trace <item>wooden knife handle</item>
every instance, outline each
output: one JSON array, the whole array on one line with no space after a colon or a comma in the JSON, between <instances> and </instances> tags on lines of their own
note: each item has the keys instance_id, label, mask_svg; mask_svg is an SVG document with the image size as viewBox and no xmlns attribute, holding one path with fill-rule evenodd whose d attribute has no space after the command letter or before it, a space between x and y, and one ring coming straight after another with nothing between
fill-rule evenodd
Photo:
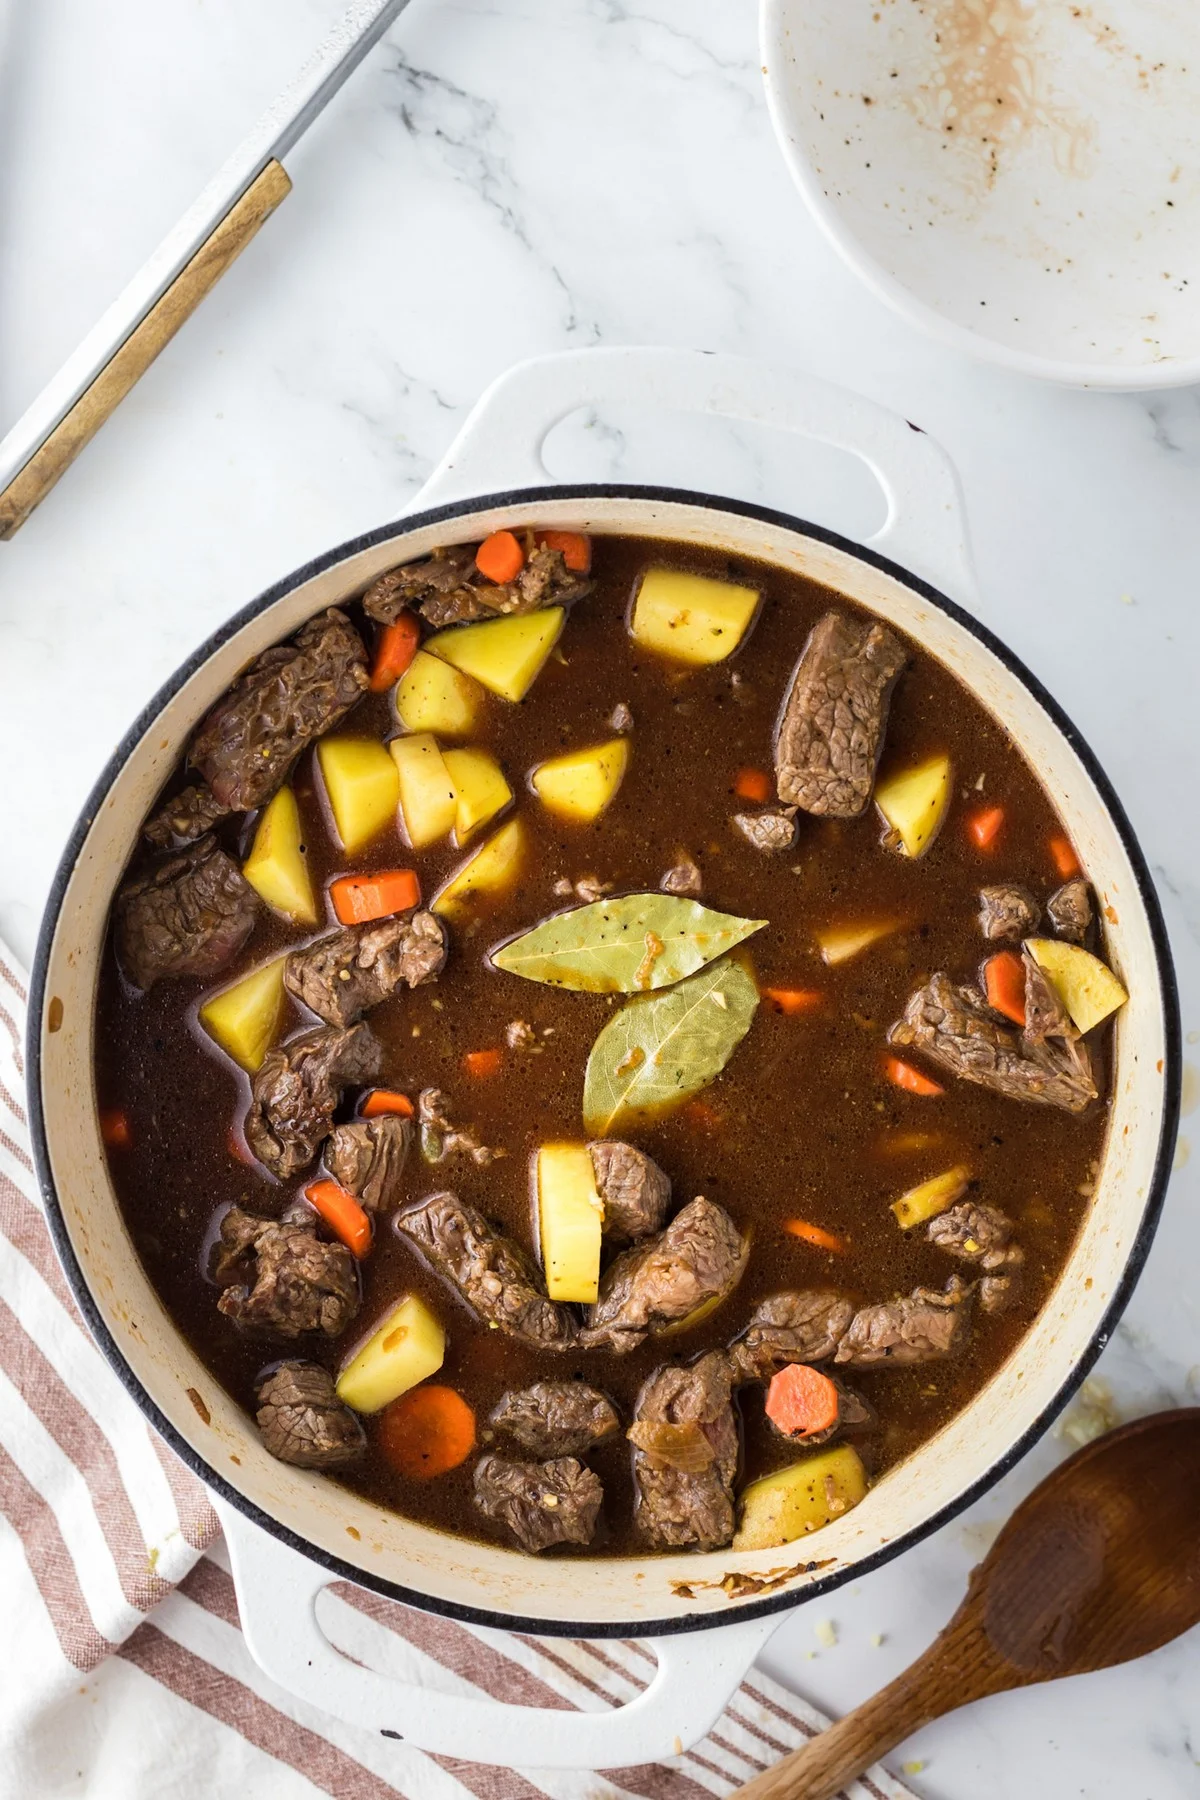
<instances>
[{"instance_id":1,"label":"wooden knife handle","mask_svg":"<svg viewBox=\"0 0 1200 1800\"><path fill-rule=\"evenodd\" d=\"M0 540L11 537L48 492L292 188L290 180L280 162L271 160L211 233L169 287L0 496Z\"/></svg>"}]
</instances>

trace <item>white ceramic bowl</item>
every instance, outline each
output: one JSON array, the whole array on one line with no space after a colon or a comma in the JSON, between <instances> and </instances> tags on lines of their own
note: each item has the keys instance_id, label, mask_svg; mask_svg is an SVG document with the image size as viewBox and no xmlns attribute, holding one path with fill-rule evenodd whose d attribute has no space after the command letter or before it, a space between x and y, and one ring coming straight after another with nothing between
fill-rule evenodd
<instances>
[{"instance_id":1,"label":"white ceramic bowl","mask_svg":"<svg viewBox=\"0 0 1200 1800\"><path fill-rule=\"evenodd\" d=\"M578 406L646 401L791 426L864 455L889 490L889 519L876 544L905 550L906 562L969 589L953 480L939 451L915 428L859 399L783 371L687 352L597 351L552 358L515 371L487 395L414 514L324 556L262 595L198 650L146 708L99 781L62 862L39 945L31 1006L30 1089L35 1153L56 1243L75 1292L110 1359L147 1415L222 1500L249 1644L273 1677L343 1717L396 1729L421 1747L515 1764L609 1767L656 1758L704 1734L782 1609L882 1562L935 1527L1009 1467L1053 1416L1106 1340L1149 1246L1173 1150L1179 1075L1178 1027L1169 954L1149 876L1120 806L1093 756L1033 677L958 604L894 561L786 516L700 494L530 483L549 427ZM95 988L110 902L149 808L200 718L250 659L332 603L349 600L394 563L531 518L547 526L674 538L772 562L861 601L949 667L1005 727L1052 794L1105 907L1109 952L1131 993L1116 1026L1111 1130L1094 1197L1067 1265L1017 1352L931 1443L883 1477L857 1509L821 1532L817 1564L803 1543L784 1551L605 1559L544 1559L439 1534L268 1455L251 1420L220 1388L166 1314L135 1254L112 1190L91 1095ZM403 1689L336 1656L314 1623L315 1595L336 1574L415 1604L490 1624L577 1635L655 1635L667 1639L656 1684L637 1706L610 1715L512 1714L489 1703ZM719 1584L730 1571L759 1575L774 1570L772 1589L731 1598Z\"/></svg>"},{"instance_id":2,"label":"white ceramic bowl","mask_svg":"<svg viewBox=\"0 0 1200 1800\"><path fill-rule=\"evenodd\" d=\"M1200 381L1200 9L1188 0L793 0L761 0L761 52L769 111L789 168L815 216L848 263L894 308L944 341L1012 368L1065 383L1130 390Z\"/></svg>"}]
</instances>

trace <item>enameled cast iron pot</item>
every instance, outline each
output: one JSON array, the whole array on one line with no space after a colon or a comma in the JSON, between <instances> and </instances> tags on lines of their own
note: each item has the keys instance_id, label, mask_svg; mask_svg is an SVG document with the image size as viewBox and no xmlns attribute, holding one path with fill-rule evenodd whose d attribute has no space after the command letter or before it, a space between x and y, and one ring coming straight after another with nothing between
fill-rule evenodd
<instances>
[{"instance_id":1,"label":"enameled cast iron pot","mask_svg":"<svg viewBox=\"0 0 1200 1800\"><path fill-rule=\"evenodd\" d=\"M923 433L859 398L789 372L687 351L597 350L552 357L514 369L488 392L408 516L318 559L260 596L202 646L146 707L103 774L66 850L40 938L31 1011L30 1086L35 1153L55 1240L76 1296L117 1372L150 1420L212 1489L227 1531L246 1635L257 1660L283 1686L347 1720L398 1734L421 1748L513 1766L612 1768L656 1759L702 1738L784 1610L882 1562L930 1532L1010 1468L1054 1416L1107 1340L1148 1251L1170 1166L1178 1108L1178 1017L1169 951L1149 875L1120 804L1087 746L1033 677L964 609L975 601L955 478L943 455ZM811 1573L804 1543L787 1550L606 1560L549 1560L450 1537L410 1522L267 1454L252 1422L219 1388L165 1313L137 1259L114 1198L94 1106L81 1111L79 1095L93 1093L92 1010L109 905L146 813L201 717L250 659L329 605L350 600L387 567L530 519L546 526L681 539L793 569L865 604L947 665L999 720L1047 786L1097 888L1111 956L1131 994L1116 1023L1111 1130L1093 1201L1064 1272L1017 1351L972 1402L925 1447L881 1480L857 1509L823 1530ZM710 413L787 428L862 456L886 490L889 520L866 549L788 516L700 494L644 488L550 486L539 453L550 427L580 407L619 405ZM406 1685L351 1663L332 1648L316 1623L315 1599L336 1575L418 1606L486 1624L573 1635L656 1637L659 1673L641 1699L611 1714L537 1711ZM718 1584L728 1572L786 1568L800 1565L771 1591L730 1599Z\"/></svg>"}]
</instances>

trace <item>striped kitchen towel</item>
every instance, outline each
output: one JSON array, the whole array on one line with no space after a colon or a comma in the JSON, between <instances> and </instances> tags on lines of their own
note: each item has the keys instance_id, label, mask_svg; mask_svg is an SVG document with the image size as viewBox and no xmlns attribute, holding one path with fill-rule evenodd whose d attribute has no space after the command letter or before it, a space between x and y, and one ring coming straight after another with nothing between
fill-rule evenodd
<instances>
[{"instance_id":1,"label":"striped kitchen towel","mask_svg":"<svg viewBox=\"0 0 1200 1800\"><path fill-rule=\"evenodd\" d=\"M488 1767L428 1755L303 1706L264 1678L244 1648L227 1561L206 1491L151 1429L91 1341L55 1258L35 1189L24 1105L25 976L0 944L0 1597L0 1800L79 1794L91 1800L176 1800L225 1795L291 1800L322 1793L343 1800L468 1800L618 1800L704 1800L727 1793L823 1727L823 1717L759 1671L753 1671L707 1740L663 1765L576 1775ZM639 1692L653 1672L653 1653L635 1641L594 1643L511 1634L459 1625L340 1583L322 1601L322 1625L341 1651L380 1671L514 1703L590 1710L621 1704ZM911 1791L880 1769L852 1789L853 1800L912 1800Z\"/></svg>"}]
</instances>

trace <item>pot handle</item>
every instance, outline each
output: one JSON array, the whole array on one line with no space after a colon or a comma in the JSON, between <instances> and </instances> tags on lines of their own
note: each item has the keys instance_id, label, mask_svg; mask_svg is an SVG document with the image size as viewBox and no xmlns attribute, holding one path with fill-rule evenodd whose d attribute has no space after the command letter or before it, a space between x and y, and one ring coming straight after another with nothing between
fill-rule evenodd
<instances>
[{"instance_id":1,"label":"pot handle","mask_svg":"<svg viewBox=\"0 0 1200 1800\"><path fill-rule=\"evenodd\" d=\"M591 1712L514 1705L381 1675L352 1662L329 1643L316 1618L316 1602L332 1575L250 1521L220 1496L212 1496L226 1536L245 1643L264 1673L291 1694L346 1723L391 1735L422 1751L514 1769L524 1767L582 1769L622 1768L669 1759L701 1740L717 1720L782 1616L778 1614L648 1641L659 1661L655 1677L634 1701L611 1710Z\"/></svg>"},{"instance_id":2,"label":"pot handle","mask_svg":"<svg viewBox=\"0 0 1200 1800\"><path fill-rule=\"evenodd\" d=\"M492 383L469 414L456 439L413 504L422 508L549 482L541 450L553 426L580 408L625 405L710 414L786 429L857 455L873 472L888 502L885 523L867 544L956 600L974 608L978 597L959 482L949 456L922 429L860 395L804 373L742 357L681 348L607 347L557 353L517 364Z\"/></svg>"}]
</instances>

